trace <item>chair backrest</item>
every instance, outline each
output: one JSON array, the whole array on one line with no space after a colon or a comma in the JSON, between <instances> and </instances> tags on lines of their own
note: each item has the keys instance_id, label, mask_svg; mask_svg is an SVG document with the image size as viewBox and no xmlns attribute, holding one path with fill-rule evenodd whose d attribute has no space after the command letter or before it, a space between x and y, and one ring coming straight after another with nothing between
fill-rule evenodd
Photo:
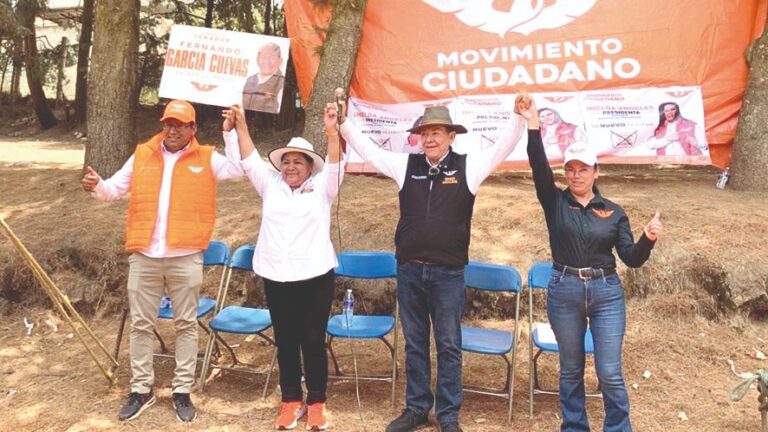
<instances>
[{"instance_id":1,"label":"chair backrest","mask_svg":"<svg viewBox=\"0 0 768 432\"><path fill-rule=\"evenodd\" d=\"M205 266L227 265L229 258L229 248L225 243L218 241L211 241L208 246L208 248L204 251L203 262L204 267Z\"/></svg>"},{"instance_id":2,"label":"chair backrest","mask_svg":"<svg viewBox=\"0 0 768 432\"><path fill-rule=\"evenodd\" d=\"M546 289L552 274L552 262L537 262L528 270L528 285L529 289Z\"/></svg>"},{"instance_id":3,"label":"chair backrest","mask_svg":"<svg viewBox=\"0 0 768 432\"><path fill-rule=\"evenodd\" d=\"M236 270L246 270L253 271L253 264L252 264L255 246L251 245L244 245L237 248L233 254L231 259L229 263L229 267Z\"/></svg>"},{"instance_id":4,"label":"chair backrest","mask_svg":"<svg viewBox=\"0 0 768 432\"><path fill-rule=\"evenodd\" d=\"M505 291L519 293L521 289L522 283L521 277L518 271L510 266L471 261L465 268L465 283L468 288L478 289L492 291Z\"/></svg>"},{"instance_id":5,"label":"chair backrest","mask_svg":"<svg viewBox=\"0 0 768 432\"><path fill-rule=\"evenodd\" d=\"M345 251L338 255L339 264L335 271L336 275L345 277L367 279L375 279L396 277L397 273L397 265L394 253L388 252L352 251Z\"/></svg>"}]
</instances>

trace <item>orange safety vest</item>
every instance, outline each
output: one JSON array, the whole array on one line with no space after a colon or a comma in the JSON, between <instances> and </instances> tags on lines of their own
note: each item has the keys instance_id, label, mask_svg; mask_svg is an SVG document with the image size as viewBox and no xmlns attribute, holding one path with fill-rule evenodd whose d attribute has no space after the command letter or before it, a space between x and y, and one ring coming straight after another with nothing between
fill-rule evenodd
<instances>
[{"instance_id":1,"label":"orange safety vest","mask_svg":"<svg viewBox=\"0 0 768 432\"><path fill-rule=\"evenodd\" d=\"M202 146L193 136L188 148L175 164L172 178L166 239L168 248L204 250L208 245L214 229L216 212L216 180L211 164L213 146ZM163 161L162 148L163 134L159 133L145 143L138 145L135 151L126 226L126 251L133 252L147 250L150 246L157 215L159 196L163 173Z\"/></svg>"}]
</instances>

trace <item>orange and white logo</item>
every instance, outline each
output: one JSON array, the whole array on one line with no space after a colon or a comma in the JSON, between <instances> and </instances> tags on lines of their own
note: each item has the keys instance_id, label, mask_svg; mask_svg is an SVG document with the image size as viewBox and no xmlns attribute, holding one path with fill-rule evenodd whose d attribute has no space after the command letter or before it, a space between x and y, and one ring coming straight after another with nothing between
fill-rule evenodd
<instances>
[{"instance_id":1,"label":"orange and white logo","mask_svg":"<svg viewBox=\"0 0 768 432\"><path fill-rule=\"evenodd\" d=\"M692 90L683 90L679 91L667 91L666 93L670 96L674 98L683 98L687 96L694 91Z\"/></svg>"},{"instance_id":2,"label":"orange and white logo","mask_svg":"<svg viewBox=\"0 0 768 432\"><path fill-rule=\"evenodd\" d=\"M190 84L196 89L199 91L204 92L208 92L213 90L217 88L219 86L215 84L207 84L195 82L191 82Z\"/></svg>"},{"instance_id":3,"label":"orange and white logo","mask_svg":"<svg viewBox=\"0 0 768 432\"><path fill-rule=\"evenodd\" d=\"M543 98L548 101L552 103L562 103L567 101L573 98L575 96L544 96Z\"/></svg>"},{"instance_id":4,"label":"orange and white logo","mask_svg":"<svg viewBox=\"0 0 768 432\"><path fill-rule=\"evenodd\" d=\"M454 13L459 20L467 25L489 33L494 33L502 37L510 31L527 35L542 29L552 29L568 24L591 9L598 0L427 0L422 1L444 13Z\"/></svg>"},{"instance_id":5,"label":"orange and white logo","mask_svg":"<svg viewBox=\"0 0 768 432\"><path fill-rule=\"evenodd\" d=\"M614 210L602 210L594 208L591 210L599 217L605 219L610 217L614 212Z\"/></svg>"},{"instance_id":6,"label":"orange and white logo","mask_svg":"<svg viewBox=\"0 0 768 432\"><path fill-rule=\"evenodd\" d=\"M190 166L188 167L191 172L195 174L199 174L203 172L204 168L205 167L199 166Z\"/></svg>"}]
</instances>

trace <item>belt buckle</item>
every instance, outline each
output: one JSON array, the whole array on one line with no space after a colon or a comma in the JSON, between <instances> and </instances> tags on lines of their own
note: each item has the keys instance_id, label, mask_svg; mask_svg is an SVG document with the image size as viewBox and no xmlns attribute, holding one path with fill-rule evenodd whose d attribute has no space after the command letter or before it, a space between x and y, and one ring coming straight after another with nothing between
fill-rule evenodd
<instances>
[{"instance_id":1,"label":"belt buckle","mask_svg":"<svg viewBox=\"0 0 768 432\"><path fill-rule=\"evenodd\" d=\"M583 276L582 273L583 270L587 270L588 271L592 269L590 268L579 268L578 271L578 277L583 280L590 280L591 278L591 276Z\"/></svg>"}]
</instances>

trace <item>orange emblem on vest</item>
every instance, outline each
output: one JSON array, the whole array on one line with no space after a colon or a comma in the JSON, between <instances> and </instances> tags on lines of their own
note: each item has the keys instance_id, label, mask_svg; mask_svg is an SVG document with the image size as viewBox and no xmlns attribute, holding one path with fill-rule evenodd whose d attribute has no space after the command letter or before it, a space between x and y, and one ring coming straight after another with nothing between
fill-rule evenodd
<instances>
[{"instance_id":1,"label":"orange emblem on vest","mask_svg":"<svg viewBox=\"0 0 768 432\"><path fill-rule=\"evenodd\" d=\"M592 211L599 217L605 219L611 217L611 216L614 212L614 210L601 210L593 208Z\"/></svg>"}]
</instances>

